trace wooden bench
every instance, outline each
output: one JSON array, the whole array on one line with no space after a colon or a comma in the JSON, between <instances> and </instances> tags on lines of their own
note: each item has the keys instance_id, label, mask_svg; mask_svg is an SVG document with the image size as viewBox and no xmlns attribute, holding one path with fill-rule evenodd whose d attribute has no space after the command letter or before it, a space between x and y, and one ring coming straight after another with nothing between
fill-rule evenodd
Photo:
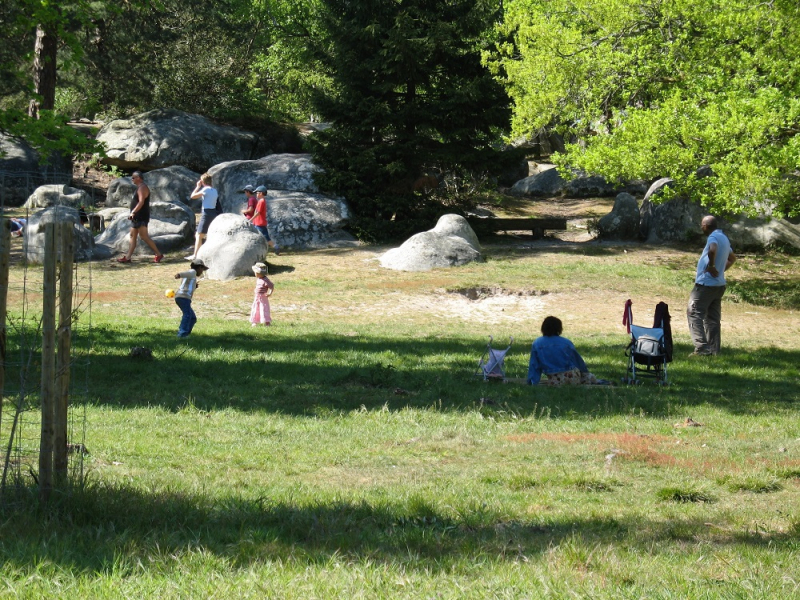
<instances>
[{"instance_id":1,"label":"wooden bench","mask_svg":"<svg viewBox=\"0 0 800 600\"><path fill-rule=\"evenodd\" d=\"M567 228L566 218L499 218L489 217L485 218L477 217L469 217L467 220L475 232L479 237L500 231L506 232L513 231L531 231L534 238L538 239L542 237L545 230L554 230L565 231Z\"/></svg>"}]
</instances>

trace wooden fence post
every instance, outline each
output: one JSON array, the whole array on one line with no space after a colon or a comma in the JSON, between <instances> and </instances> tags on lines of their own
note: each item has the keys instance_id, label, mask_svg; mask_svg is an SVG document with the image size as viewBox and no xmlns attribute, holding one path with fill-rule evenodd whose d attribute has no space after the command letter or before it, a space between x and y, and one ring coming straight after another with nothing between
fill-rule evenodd
<instances>
[{"instance_id":1,"label":"wooden fence post","mask_svg":"<svg viewBox=\"0 0 800 600\"><path fill-rule=\"evenodd\" d=\"M7 310L7 300L9 276L10 232L10 225L8 220L4 219L0 228L0 433L2 429L2 415L4 391L6 356L7 326L6 324Z\"/></svg>"},{"instance_id":2,"label":"wooden fence post","mask_svg":"<svg viewBox=\"0 0 800 600\"><path fill-rule=\"evenodd\" d=\"M39 477L40 499L43 504L48 501L53 485L54 401L55 363L55 326L56 292L56 223L47 223L45 227L45 249L43 265L43 304L42 327L41 378L41 430L39 460Z\"/></svg>"},{"instance_id":3,"label":"wooden fence post","mask_svg":"<svg viewBox=\"0 0 800 600\"><path fill-rule=\"evenodd\" d=\"M74 256L73 227L71 222L58 223L57 236L60 260L58 265L59 279L59 324L57 332L57 347L54 392L54 456L55 484L59 487L66 486L68 475L68 453L67 449L68 433L68 412L71 358L72 292L72 281Z\"/></svg>"}]
</instances>

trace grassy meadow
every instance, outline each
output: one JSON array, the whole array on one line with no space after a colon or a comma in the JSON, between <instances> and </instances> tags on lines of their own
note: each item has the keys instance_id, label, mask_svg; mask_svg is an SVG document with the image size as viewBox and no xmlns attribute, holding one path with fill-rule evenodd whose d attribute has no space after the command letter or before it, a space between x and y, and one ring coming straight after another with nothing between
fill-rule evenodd
<instances>
[{"instance_id":1,"label":"grassy meadow","mask_svg":"<svg viewBox=\"0 0 800 600\"><path fill-rule=\"evenodd\" d=\"M800 598L800 257L777 253L743 254L732 270L723 309L723 354L692 360L684 310L700 248L496 239L485 246L486 262L450 269L404 274L379 267L380 246L289 253L271 258L273 326L251 329L248 319L254 280L202 281L193 303L199 319L191 338L176 339L180 311L163 293L187 264L177 253L158 266L141 257L132 264L79 264L73 419L87 451L84 482L40 507L32 478L0 510L0 598ZM514 338L506 363L510 378L525 377L530 346L545 315L557 315L595 375L617 382L625 375L623 305L632 298L635 324L650 326L657 301L669 303L676 351L667 385L562 388L484 383L474 373L491 334L498 349ZM24 319L36 314L41 274L14 263L9 291L10 350L20 351ZM7 445L14 397L5 400L0 438ZM153 361L129 356L136 345L152 349ZM34 410L25 420L25 436L36 438Z\"/></svg>"}]
</instances>

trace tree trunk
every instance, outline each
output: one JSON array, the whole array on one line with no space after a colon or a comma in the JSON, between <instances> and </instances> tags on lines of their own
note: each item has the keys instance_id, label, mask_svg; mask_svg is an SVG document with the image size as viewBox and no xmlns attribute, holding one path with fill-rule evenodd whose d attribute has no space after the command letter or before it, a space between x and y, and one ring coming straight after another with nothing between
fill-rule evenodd
<instances>
[{"instance_id":1,"label":"tree trunk","mask_svg":"<svg viewBox=\"0 0 800 600\"><path fill-rule=\"evenodd\" d=\"M37 117L40 109L53 110L55 102L56 77L57 69L57 38L51 26L39 25L37 28L34 55L33 72L34 90L38 98L30 101L28 113L32 117Z\"/></svg>"},{"instance_id":2,"label":"tree trunk","mask_svg":"<svg viewBox=\"0 0 800 600\"><path fill-rule=\"evenodd\" d=\"M107 72L110 76L110 70L108 67L112 60L107 51L107 45L108 27L105 19L99 19L91 21L95 28L91 41L97 58L93 62L92 66L100 72ZM110 105L115 101L114 90L114 86L110 84L108 77L102 77L100 83L100 103L104 108Z\"/></svg>"}]
</instances>

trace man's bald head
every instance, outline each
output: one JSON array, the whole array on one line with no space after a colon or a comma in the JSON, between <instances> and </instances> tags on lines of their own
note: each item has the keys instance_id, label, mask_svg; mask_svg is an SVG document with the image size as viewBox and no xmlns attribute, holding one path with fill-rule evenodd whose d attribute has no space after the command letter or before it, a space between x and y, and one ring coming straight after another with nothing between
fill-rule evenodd
<instances>
[{"instance_id":1,"label":"man's bald head","mask_svg":"<svg viewBox=\"0 0 800 600\"><path fill-rule=\"evenodd\" d=\"M716 217L710 215L706 215L702 220L701 224L701 228L705 234L709 234L718 228L718 223Z\"/></svg>"}]
</instances>

